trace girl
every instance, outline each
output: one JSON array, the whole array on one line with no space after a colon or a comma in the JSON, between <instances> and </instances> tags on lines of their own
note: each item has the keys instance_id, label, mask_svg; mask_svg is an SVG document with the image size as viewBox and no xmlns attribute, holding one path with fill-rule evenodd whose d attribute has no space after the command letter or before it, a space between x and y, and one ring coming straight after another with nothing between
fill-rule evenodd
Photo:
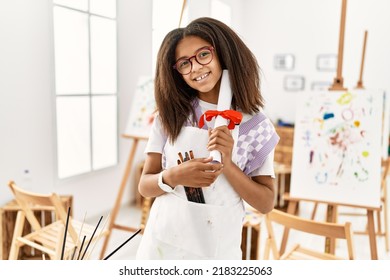
<instances>
[{"instance_id":1,"label":"girl","mask_svg":"<svg viewBox=\"0 0 390 280\"><path fill-rule=\"evenodd\" d=\"M147 156L139 185L139 191L143 196L156 198L152 206L148 222L137 253L137 259L241 259L241 240L242 224L245 213L243 200L264 214L273 209L274 193L273 187L274 183L273 156L275 146L279 139L272 124L261 111L264 105L260 91L259 68L255 57L234 31L223 23L211 18L200 18L191 22L187 27L176 29L168 33L163 41L158 54L155 82L155 93L158 115L155 119L145 152ZM213 121L207 122L203 128L197 128L202 114L209 110L216 110L218 101L222 72L224 68L228 70L233 98L231 108L242 113L243 117L241 124L232 130L225 126L214 128ZM212 159L208 153L213 150L220 151L222 158L222 163L211 163ZM187 200L186 191L189 187L198 189L194 197L201 198L195 202Z\"/></svg>"}]
</instances>

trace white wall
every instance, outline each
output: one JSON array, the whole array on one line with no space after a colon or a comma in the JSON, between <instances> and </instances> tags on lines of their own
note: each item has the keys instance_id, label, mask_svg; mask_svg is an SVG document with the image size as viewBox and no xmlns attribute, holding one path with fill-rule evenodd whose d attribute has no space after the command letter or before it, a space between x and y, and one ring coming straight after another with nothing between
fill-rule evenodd
<instances>
[{"instance_id":1,"label":"white wall","mask_svg":"<svg viewBox=\"0 0 390 280\"><path fill-rule=\"evenodd\" d=\"M4 204L13 198L6 184L11 179L25 188L39 192L54 192L74 195L74 216L83 217L85 213L90 217L111 209L114 204L132 141L120 137L119 150L119 165L111 168L61 181L57 180L56 171L56 150L54 98L54 66L52 20L52 0L13 0L15 1L0 1L0 174L0 205ZM119 132L124 131L137 79L141 75L151 75L151 1L118 0L118 70L119 116ZM123 204L131 199L130 186L123 197ZM135 163L141 158L143 146L141 142L139 154L137 151ZM28 178L22 174L26 168L32 172Z\"/></svg>"},{"instance_id":2,"label":"white wall","mask_svg":"<svg viewBox=\"0 0 390 280\"><path fill-rule=\"evenodd\" d=\"M267 104L267 112L273 120L280 118L293 123L295 115L294 102L296 97L301 92L284 92L283 87L283 79L286 74L303 75L306 79L306 89L310 89L310 84L314 81L328 81L332 84L336 73L328 72L320 72L316 70L316 55L321 54L337 54L338 50L341 8L342 0L296 0L292 1L282 0L247 0L243 2L245 14L242 24L245 28L242 34L257 57L263 70L263 89ZM359 77L364 31L368 29L368 36L363 81L366 89L390 89L390 83L388 67L390 61L390 18L388 14L390 7L390 1L386 0L369 1L365 0L349 0L347 5L345 39L343 68L344 86L351 88L355 87ZM296 57L296 67L293 72L274 71L273 66L274 54L292 53Z\"/></svg>"},{"instance_id":3,"label":"white wall","mask_svg":"<svg viewBox=\"0 0 390 280\"><path fill-rule=\"evenodd\" d=\"M36 186L38 190L46 191L54 188L54 150L53 133L54 121L53 114L52 83L53 79L51 38L50 11L49 1L2 1L0 5L0 32L1 36L0 53L0 90L1 94L0 109L0 129L1 133L0 142L0 176L1 180L0 197L1 204L7 201L12 197L6 185L7 181L12 179L30 189ZM21 180L24 168L31 170L32 178L27 182Z\"/></svg>"},{"instance_id":4,"label":"white wall","mask_svg":"<svg viewBox=\"0 0 390 280\"><path fill-rule=\"evenodd\" d=\"M193 20L199 17L207 17L212 15L211 6L211 2L214 0L187 0L187 7L189 11L188 13L189 17L189 21ZM237 0L219 0L231 7L231 26L236 32L240 34L241 30L240 31L242 17L246 16L242 9L243 5L243 1ZM222 19L217 18L221 21Z\"/></svg>"}]
</instances>

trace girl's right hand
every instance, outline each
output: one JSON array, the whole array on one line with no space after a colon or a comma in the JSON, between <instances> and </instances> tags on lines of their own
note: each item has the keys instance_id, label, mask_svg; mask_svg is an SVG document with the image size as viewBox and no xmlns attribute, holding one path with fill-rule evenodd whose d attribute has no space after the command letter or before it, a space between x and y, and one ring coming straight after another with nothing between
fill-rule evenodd
<instances>
[{"instance_id":1,"label":"girl's right hand","mask_svg":"<svg viewBox=\"0 0 390 280\"><path fill-rule=\"evenodd\" d=\"M212 159L211 157L207 158L198 158L189 160L182 163L174 167L168 169L164 174L164 180L168 185L174 186L181 185L191 187L207 187L211 185L217 178L222 172L223 168L223 164L219 163L211 163Z\"/></svg>"}]
</instances>

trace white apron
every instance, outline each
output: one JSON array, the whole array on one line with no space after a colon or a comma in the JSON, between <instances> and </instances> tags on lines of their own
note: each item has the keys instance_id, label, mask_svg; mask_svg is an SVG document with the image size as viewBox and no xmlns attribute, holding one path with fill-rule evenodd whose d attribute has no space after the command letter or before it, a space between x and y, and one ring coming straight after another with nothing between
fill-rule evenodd
<instances>
[{"instance_id":1,"label":"white apron","mask_svg":"<svg viewBox=\"0 0 390 280\"><path fill-rule=\"evenodd\" d=\"M177 186L174 192L164 194L156 198L152 206L147 224L136 257L138 259L241 259L242 255L240 247L243 221L245 214L243 201L233 189L224 176L220 175L213 185L206 188L202 188L206 204L191 202L187 200L183 186ZM192 127L184 127L173 147L167 140L164 150L166 168L176 166L179 152L183 154L192 150L195 158L208 157L209 153L206 148L208 140L208 131Z\"/></svg>"}]
</instances>

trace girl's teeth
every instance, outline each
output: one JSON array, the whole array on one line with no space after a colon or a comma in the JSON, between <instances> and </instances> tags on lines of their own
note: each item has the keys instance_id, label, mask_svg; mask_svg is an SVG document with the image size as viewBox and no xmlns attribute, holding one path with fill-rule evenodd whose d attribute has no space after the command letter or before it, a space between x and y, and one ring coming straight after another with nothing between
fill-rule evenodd
<instances>
[{"instance_id":1,"label":"girl's teeth","mask_svg":"<svg viewBox=\"0 0 390 280\"><path fill-rule=\"evenodd\" d=\"M206 74L202 75L202 76L195 79L197 81L199 81L207 76L209 74Z\"/></svg>"}]
</instances>

